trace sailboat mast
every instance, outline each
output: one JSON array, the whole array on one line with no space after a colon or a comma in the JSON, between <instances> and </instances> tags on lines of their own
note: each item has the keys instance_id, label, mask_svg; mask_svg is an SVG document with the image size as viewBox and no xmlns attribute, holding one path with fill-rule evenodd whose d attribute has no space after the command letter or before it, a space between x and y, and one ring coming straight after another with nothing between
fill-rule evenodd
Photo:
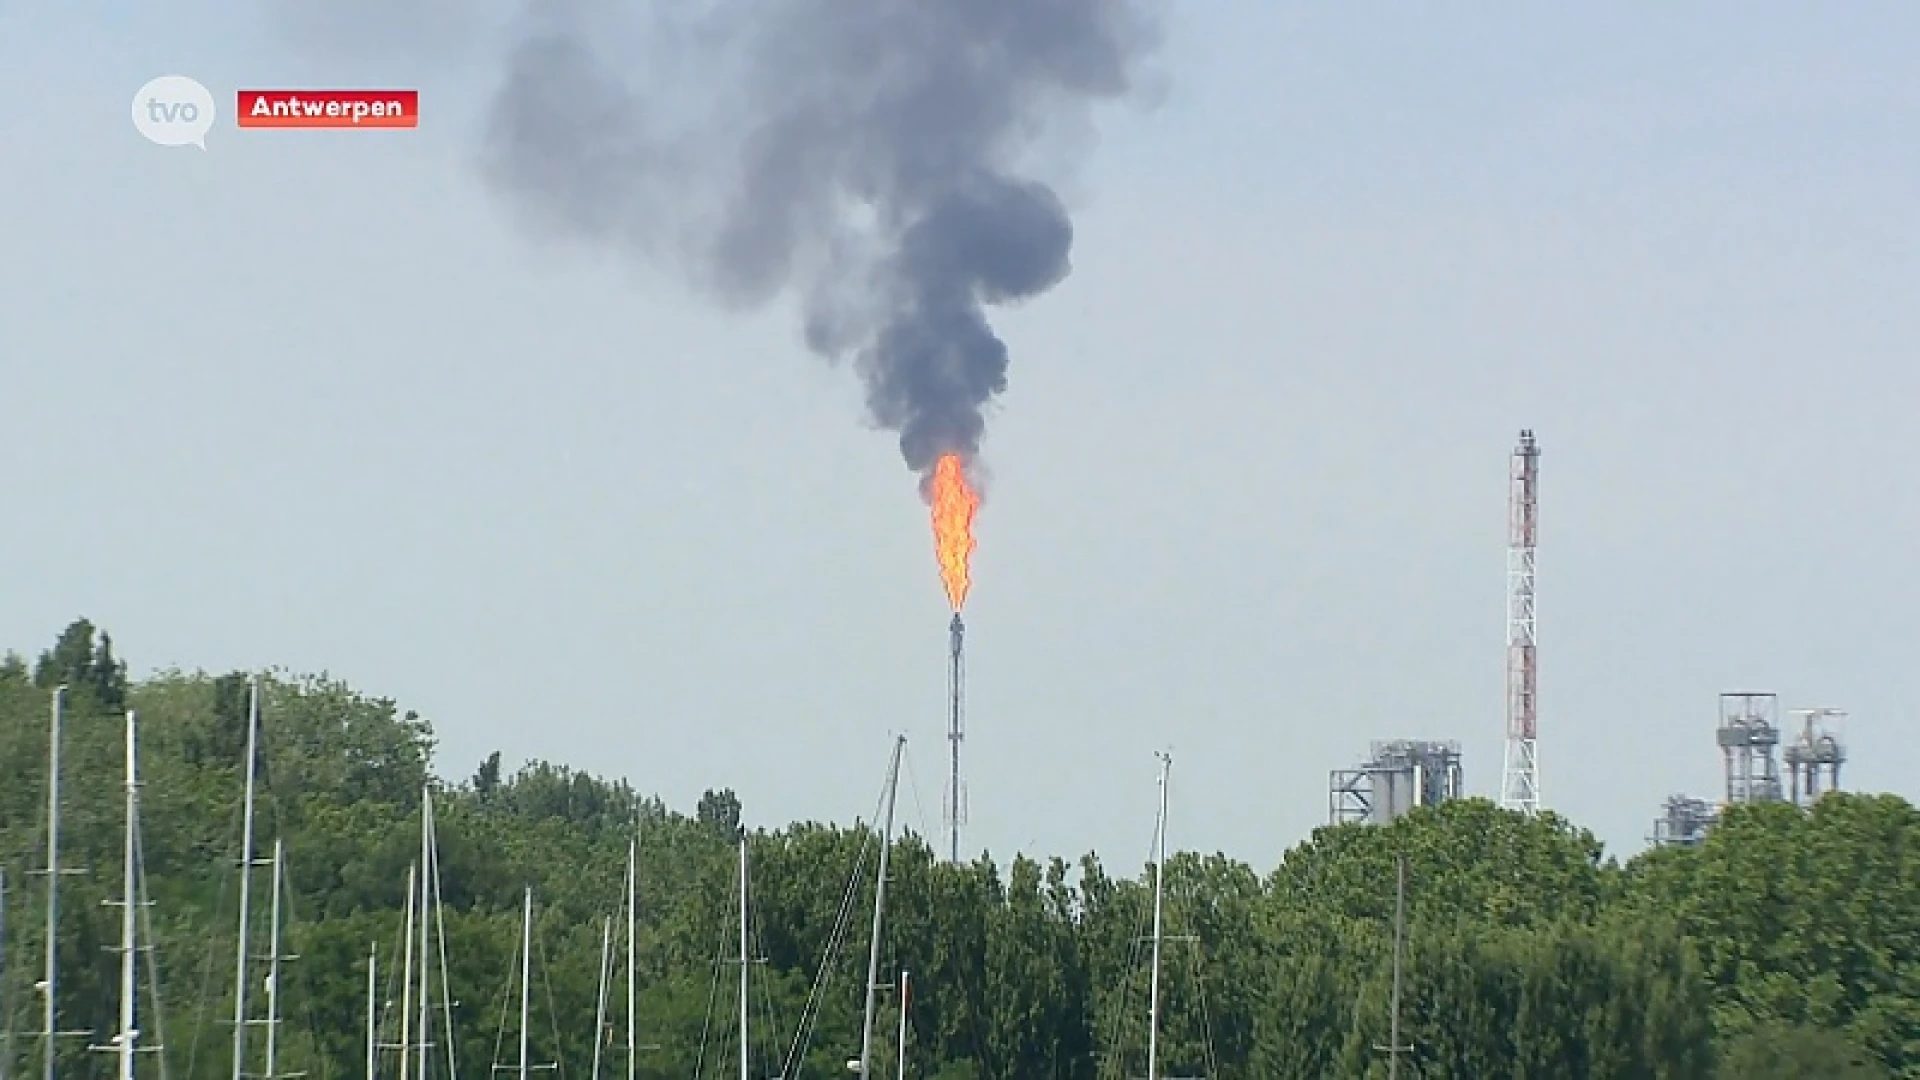
<instances>
[{"instance_id":1,"label":"sailboat mast","mask_svg":"<svg viewBox=\"0 0 1920 1080\"><path fill-rule=\"evenodd\" d=\"M1166 859L1166 838L1169 776L1172 760L1169 753L1157 752L1162 766L1159 779L1160 802L1156 831L1156 854L1154 868L1154 898L1147 1080L1158 1080L1157 1065L1162 941L1163 932L1164 867Z\"/></svg>"},{"instance_id":2,"label":"sailboat mast","mask_svg":"<svg viewBox=\"0 0 1920 1080\"><path fill-rule=\"evenodd\" d=\"M5 993L7 975L5 961L6 919L6 879L4 867L0 867L0 1024L4 1024L4 1028L0 1028L0 1041L5 1045L0 1050L0 1080L9 1080L11 1073L11 1060L14 1048L13 1016L10 997Z\"/></svg>"},{"instance_id":3,"label":"sailboat mast","mask_svg":"<svg viewBox=\"0 0 1920 1080\"><path fill-rule=\"evenodd\" d=\"M454 1006L448 972L447 939L436 832L432 844L429 848L428 871L432 892L433 931L435 938L440 973L439 994L446 1045L444 1058L448 1072L448 1080L457 1080L458 1059L452 1013ZM423 1023L423 1031L430 1035L431 1027ZM423 929L423 956L426 948L425 934ZM431 1045L430 1037L424 1041ZM424 1071L421 1080L425 1080Z\"/></svg>"},{"instance_id":4,"label":"sailboat mast","mask_svg":"<svg viewBox=\"0 0 1920 1080\"><path fill-rule=\"evenodd\" d=\"M521 945L518 1056L518 1080L529 1080L529 1046L528 1029L530 1009L530 971L532 891L530 886L525 889L523 904L523 932Z\"/></svg>"},{"instance_id":5,"label":"sailboat mast","mask_svg":"<svg viewBox=\"0 0 1920 1080\"><path fill-rule=\"evenodd\" d=\"M370 942L367 969L367 990L366 994L367 1016L366 1066L365 1070L366 1080L376 1080L377 1074L378 1028L377 1014L377 944Z\"/></svg>"},{"instance_id":6,"label":"sailboat mast","mask_svg":"<svg viewBox=\"0 0 1920 1080\"><path fill-rule=\"evenodd\" d=\"M874 910L867 971L861 1053L858 1070L861 1080L869 1080L872 1054L874 1013L884 914L884 906L899 767L906 737L897 736L888 770L882 841L879 857Z\"/></svg>"},{"instance_id":7,"label":"sailboat mast","mask_svg":"<svg viewBox=\"0 0 1920 1080\"><path fill-rule=\"evenodd\" d=\"M8 1080L10 1073L10 1061L13 1050L13 1039L11 1003L4 991L7 985L5 959L6 921L5 917L6 901L6 880L4 867L0 867L0 1024L6 1025L0 1031L0 1041L4 1041L4 1047L0 1049L0 1080Z\"/></svg>"},{"instance_id":8,"label":"sailboat mast","mask_svg":"<svg viewBox=\"0 0 1920 1080\"><path fill-rule=\"evenodd\" d=\"M909 972L903 968L900 975L899 1021L897 1045L897 1071L898 1080L905 1080L908 1011L910 999L910 979Z\"/></svg>"},{"instance_id":9,"label":"sailboat mast","mask_svg":"<svg viewBox=\"0 0 1920 1080\"><path fill-rule=\"evenodd\" d=\"M43 1080L56 1080L58 883L61 872L59 865L61 750L63 707L67 686L61 685L55 688L52 695L49 730L48 829L46 855L47 891L46 928L44 948L43 1058Z\"/></svg>"},{"instance_id":10,"label":"sailboat mast","mask_svg":"<svg viewBox=\"0 0 1920 1080\"><path fill-rule=\"evenodd\" d=\"M136 984L136 909L138 898L136 877L138 792L136 715L130 709L125 716L126 767L125 822L123 845L123 892L121 936L121 955L118 1052L119 1080L134 1080L134 1055L137 1037L135 1004Z\"/></svg>"},{"instance_id":11,"label":"sailboat mast","mask_svg":"<svg viewBox=\"0 0 1920 1080\"><path fill-rule=\"evenodd\" d=\"M409 865L402 946L403 950L402 993L400 1013L399 1064L398 1080L406 1080L409 1071L412 1033L411 1025L412 1009L414 942L419 869L417 865ZM426 963L423 955L420 962Z\"/></svg>"},{"instance_id":12,"label":"sailboat mast","mask_svg":"<svg viewBox=\"0 0 1920 1080\"><path fill-rule=\"evenodd\" d=\"M748 989L749 938L748 923L747 838L743 829L739 842L739 962L740 966L739 987L739 1080L749 1080L748 1015L749 1004Z\"/></svg>"},{"instance_id":13,"label":"sailboat mast","mask_svg":"<svg viewBox=\"0 0 1920 1080\"><path fill-rule=\"evenodd\" d=\"M277 1077L277 1031L280 1021L278 1002L278 991L280 986L281 936L281 894L284 887L283 864L284 852L282 840L276 836L272 860L272 896L270 904L270 942L269 973L266 988L268 1003L265 1055L265 1079L272 1080Z\"/></svg>"},{"instance_id":14,"label":"sailboat mast","mask_svg":"<svg viewBox=\"0 0 1920 1080\"><path fill-rule=\"evenodd\" d=\"M636 1034L636 976L637 838L630 838L626 885L626 934L625 938L626 956L626 1080L635 1080L637 1043Z\"/></svg>"},{"instance_id":15,"label":"sailboat mast","mask_svg":"<svg viewBox=\"0 0 1920 1080\"><path fill-rule=\"evenodd\" d=\"M257 738L259 725L259 682L256 676L250 681L244 777L242 850L240 867L232 1057L231 1072L233 1080L241 1080L245 1075L245 1048L247 1029L247 1006L251 875L254 863L254 818L256 791Z\"/></svg>"},{"instance_id":16,"label":"sailboat mast","mask_svg":"<svg viewBox=\"0 0 1920 1080\"><path fill-rule=\"evenodd\" d=\"M1390 1026L1389 1073L1390 1080L1397 1080L1399 1060L1402 1048L1400 1037L1400 1008L1402 984L1402 952L1404 937L1405 874L1406 868L1405 857L1403 853L1396 858L1396 903L1392 993Z\"/></svg>"},{"instance_id":17,"label":"sailboat mast","mask_svg":"<svg viewBox=\"0 0 1920 1080\"><path fill-rule=\"evenodd\" d=\"M603 1046L606 1042L606 1013L611 952L612 917L608 916L603 921L603 932L599 963L593 1049L590 1080L599 1080Z\"/></svg>"},{"instance_id":18,"label":"sailboat mast","mask_svg":"<svg viewBox=\"0 0 1920 1080\"><path fill-rule=\"evenodd\" d=\"M419 1000L417 1004L418 1052L416 1071L418 1080L428 1080L428 1049L431 1043L430 1003L429 896L434 877L432 860L434 836L433 808L430 788L423 788L422 827L419 885Z\"/></svg>"}]
</instances>

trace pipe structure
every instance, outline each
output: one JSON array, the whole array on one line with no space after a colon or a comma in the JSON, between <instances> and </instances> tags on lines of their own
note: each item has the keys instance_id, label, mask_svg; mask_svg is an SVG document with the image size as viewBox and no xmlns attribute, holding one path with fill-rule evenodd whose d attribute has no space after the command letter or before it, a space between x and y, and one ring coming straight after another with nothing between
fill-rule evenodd
<instances>
[{"instance_id":1,"label":"pipe structure","mask_svg":"<svg viewBox=\"0 0 1920 1080\"><path fill-rule=\"evenodd\" d=\"M964 624L959 612L955 610L950 621L949 712L950 772L946 813L949 830L949 859L956 864L960 861L960 835L965 816L965 804L960 765L961 745L964 740L964 693L965 673L964 650Z\"/></svg>"}]
</instances>

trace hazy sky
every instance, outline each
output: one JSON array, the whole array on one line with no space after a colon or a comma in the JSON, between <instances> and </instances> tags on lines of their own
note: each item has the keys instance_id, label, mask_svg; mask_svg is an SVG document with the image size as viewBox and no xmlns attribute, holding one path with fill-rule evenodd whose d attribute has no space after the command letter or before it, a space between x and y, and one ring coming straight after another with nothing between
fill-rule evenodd
<instances>
[{"instance_id":1,"label":"hazy sky","mask_svg":"<svg viewBox=\"0 0 1920 1080\"><path fill-rule=\"evenodd\" d=\"M1848 786L1920 794L1916 663L1920 294L1920 10L1909 4L1337 5L1211 0L1181 4L1170 25L1162 106L1113 112L1065 191L1076 212L1075 271L1061 288L998 322L1013 348L1011 386L986 435L991 480L969 609L969 849L1100 852L1131 870L1149 851L1156 746L1176 751L1172 841L1268 865L1326 818L1327 776L1384 737L1460 739L1472 792L1495 793L1502 737L1507 456L1522 426L1542 441L1541 748L1544 800L1630 854L1669 792L1717 792L1716 695L1739 688L1850 710ZM669 278L611 257L532 241L476 177L477 132L504 46L491 5L354 3L321 20L288 3L0 3L0 453L8 464L0 645L36 650L81 614L109 628L134 667L324 669L430 717L454 779L493 749L621 774L688 811L704 787L734 786L754 824L869 813L895 729L911 736L904 820L940 830L947 618L923 506L890 436L864 424L857 381L805 352L790 305L749 317L718 312ZM418 86L420 130L357 133L236 131L231 96L241 86ZM149 145L128 122L133 90L172 72L198 77L226 110L205 152Z\"/></svg>"}]
</instances>

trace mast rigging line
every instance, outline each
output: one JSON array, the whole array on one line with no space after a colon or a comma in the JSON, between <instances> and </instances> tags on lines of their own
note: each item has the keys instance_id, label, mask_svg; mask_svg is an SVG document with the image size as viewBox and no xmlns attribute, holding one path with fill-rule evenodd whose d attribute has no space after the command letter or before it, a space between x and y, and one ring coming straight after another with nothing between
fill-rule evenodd
<instances>
[{"instance_id":1,"label":"mast rigging line","mask_svg":"<svg viewBox=\"0 0 1920 1080\"><path fill-rule=\"evenodd\" d=\"M1119 1042L1120 1027L1127 1014L1127 1000L1132 992L1140 964L1142 950L1148 939L1147 931L1152 917L1151 905L1143 909L1136 925L1136 932L1131 936L1128 957L1119 994L1110 1006L1110 1018L1106 1043L1109 1048L1116 1047ZM1144 862L1151 864L1155 861L1160 835L1160 826L1156 822ZM1116 1068L1117 1052L1110 1049L1108 1066L1100 1071L1101 1076L1110 1075Z\"/></svg>"},{"instance_id":2,"label":"mast rigging line","mask_svg":"<svg viewBox=\"0 0 1920 1080\"><path fill-rule=\"evenodd\" d=\"M975 1060L989 1077L1000 1077L1002 1072L993 1056L994 1051L986 1038L982 1018L976 1011L968 1010L968 1031ZM929 819L913 765L913 751L910 743L903 751L902 766L906 773L917 817L921 826L920 836L928 838L934 835L928 827ZM959 978L960 990L970 994L975 988L963 970Z\"/></svg>"},{"instance_id":3,"label":"mast rigging line","mask_svg":"<svg viewBox=\"0 0 1920 1080\"><path fill-rule=\"evenodd\" d=\"M432 828L431 803L427 802L430 844L429 843L427 865L422 871L431 883L433 906L434 932L442 976L439 988L441 993L446 1046L445 1058L448 1071L448 1080L457 1080L458 1059L452 1010L454 1004L451 998L446 930L444 917L442 881L436 829ZM431 1043L431 1021L421 1033L423 1046ZM426 911L421 911L422 935L426 934ZM428 963L424 954L420 959L423 967ZM429 1080L424 1075L416 1080ZM422 1002L423 1011L427 1003Z\"/></svg>"},{"instance_id":4,"label":"mast rigging line","mask_svg":"<svg viewBox=\"0 0 1920 1080\"><path fill-rule=\"evenodd\" d=\"M1191 934L1171 935L1165 933L1164 916L1167 867L1180 852L1167 852L1165 845L1167 821L1165 796L1171 760L1163 755L1162 799L1146 861L1152 869L1153 882L1149 894L1149 902L1137 920L1118 994L1110 1000L1103 1051L1095 1050L1102 1062L1096 1072L1100 1077L1126 1076L1119 1030L1128 1013L1144 950L1154 949L1152 969L1156 977L1160 975L1163 945L1177 943L1201 947L1199 936ZM1219 1064L1213 1037L1211 1012L1203 954L1189 973L1200 1010L1201 1049L1209 1077L1219 1075ZM1159 1063L1154 1060L1159 1027L1166 1018L1157 983L1149 1003L1149 1080L1168 1080L1156 1075ZM1154 925L1152 934L1142 933L1151 921Z\"/></svg>"},{"instance_id":5,"label":"mast rigging line","mask_svg":"<svg viewBox=\"0 0 1920 1080\"><path fill-rule=\"evenodd\" d=\"M154 1026L154 1040L160 1080L168 1080L163 1002L160 995L159 962L157 943L152 922L152 904L144 853L144 843L140 819L136 816L133 831L136 860L139 906L137 914L149 944L142 950L148 955L145 971Z\"/></svg>"},{"instance_id":6,"label":"mast rigging line","mask_svg":"<svg viewBox=\"0 0 1920 1080\"><path fill-rule=\"evenodd\" d=\"M704 1020L701 1038L697 1051L694 1073L695 1080L701 1080L705 1074L705 1064L707 1048L710 1040L713 1016L717 1000L719 977L724 965L724 949L717 950L712 965L709 1000Z\"/></svg>"},{"instance_id":7,"label":"mast rigging line","mask_svg":"<svg viewBox=\"0 0 1920 1080\"><path fill-rule=\"evenodd\" d=\"M837 918L803 1012L801 1024L780 1070L783 1077L793 1076L805 1054L811 1047L826 989L831 980L833 968L849 936L869 853L876 850L877 826L884 811L890 780L897 786L897 779L890 768L883 776L868 825L860 830L862 837L854 868L848 877Z\"/></svg>"},{"instance_id":8,"label":"mast rigging line","mask_svg":"<svg viewBox=\"0 0 1920 1080\"><path fill-rule=\"evenodd\" d=\"M302 1003L307 1022L307 1033L314 1045L319 1045L319 1028L314 1002L316 995L312 992L313 986L306 967L296 967L302 990ZM289 882L282 902L285 908L285 929L288 945L292 946L296 927L304 926L295 904L296 895ZM320 1080L329 1080L331 1073L330 1058L325 1055L316 1055Z\"/></svg>"},{"instance_id":9,"label":"mast rigging line","mask_svg":"<svg viewBox=\"0 0 1920 1080\"><path fill-rule=\"evenodd\" d=\"M531 948L537 952L542 982L548 999L550 1034L553 1039L553 1063L529 1065L529 1071L551 1071L560 1076L565 1076L564 1058L560 1051L561 1042L557 1019L557 1001L551 982L551 964L541 936L531 928L538 920L531 920L521 935L532 943ZM521 970L532 967L532 955L523 956L521 942L516 940L514 951L509 960L509 971L501 992L501 1010L496 1032L496 1041L491 1059L493 1073L512 1072L518 1067L498 1064L504 1042L508 1017L517 998L516 988L520 983ZM517 1037L524 1037L524 1032L517 1032Z\"/></svg>"},{"instance_id":10,"label":"mast rigging line","mask_svg":"<svg viewBox=\"0 0 1920 1080\"><path fill-rule=\"evenodd\" d=\"M917 819L921 827L919 835L923 837L932 835L928 829L928 815L921 796L916 774L912 764L912 750L910 745L903 754L902 764L909 781L909 790L912 795Z\"/></svg>"},{"instance_id":11,"label":"mast rigging line","mask_svg":"<svg viewBox=\"0 0 1920 1080\"><path fill-rule=\"evenodd\" d=\"M206 1016L208 1009L214 1004L216 997L212 989L215 962L219 957L219 950L210 948L206 951L199 1002L194 1014L193 1034L189 1042L186 1076L197 1076L197 1056L201 1038L207 1027ZM226 919L227 911L224 905L231 879L238 869L238 865L221 858L219 876L216 883L216 897L212 925L218 926ZM237 808L231 812L228 833L237 832L242 809Z\"/></svg>"},{"instance_id":12,"label":"mast rigging line","mask_svg":"<svg viewBox=\"0 0 1920 1080\"><path fill-rule=\"evenodd\" d=\"M557 1000L553 990L551 979L551 963L545 949L544 940L536 933L531 933L539 956L543 984L548 998L550 1033L554 1040L553 1047L554 1068L558 1076L565 1076L564 1058L558 1022Z\"/></svg>"},{"instance_id":13,"label":"mast rigging line","mask_svg":"<svg viewBox=\"0 0 1920 1080\"><path fill-rule=\"evenodd\" d=\"M817 971L792 1043L782 1067L782 1075L790 1075L811 1045L817 1026L826 990L832 978L833 960L837 959L851 930L853 914L857 907L858 888L871 846L871 840L863 837L853 872L849 875L834 925L823 953L823 959Z\"/></svg>"}]
</instances>

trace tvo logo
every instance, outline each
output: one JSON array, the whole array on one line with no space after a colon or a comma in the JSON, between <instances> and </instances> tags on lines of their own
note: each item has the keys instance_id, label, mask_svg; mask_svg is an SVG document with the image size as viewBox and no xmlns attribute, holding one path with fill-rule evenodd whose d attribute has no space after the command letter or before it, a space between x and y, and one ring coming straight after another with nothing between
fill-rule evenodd
<instances>
[{"instance_id":1,"label":"tvo logo","mask_svg":"<svg viewBox=\"0 0 1920 1080\"><path fill-rule=\"evenodd\" d=\"M131 110L133 125L141 135L157 145L172 147L192 145L205 150L205 137L215 123L216 106L210 91L194 79L176 75L156 78L143 85L135 94Z\"/></svg>"}]
</instances>

